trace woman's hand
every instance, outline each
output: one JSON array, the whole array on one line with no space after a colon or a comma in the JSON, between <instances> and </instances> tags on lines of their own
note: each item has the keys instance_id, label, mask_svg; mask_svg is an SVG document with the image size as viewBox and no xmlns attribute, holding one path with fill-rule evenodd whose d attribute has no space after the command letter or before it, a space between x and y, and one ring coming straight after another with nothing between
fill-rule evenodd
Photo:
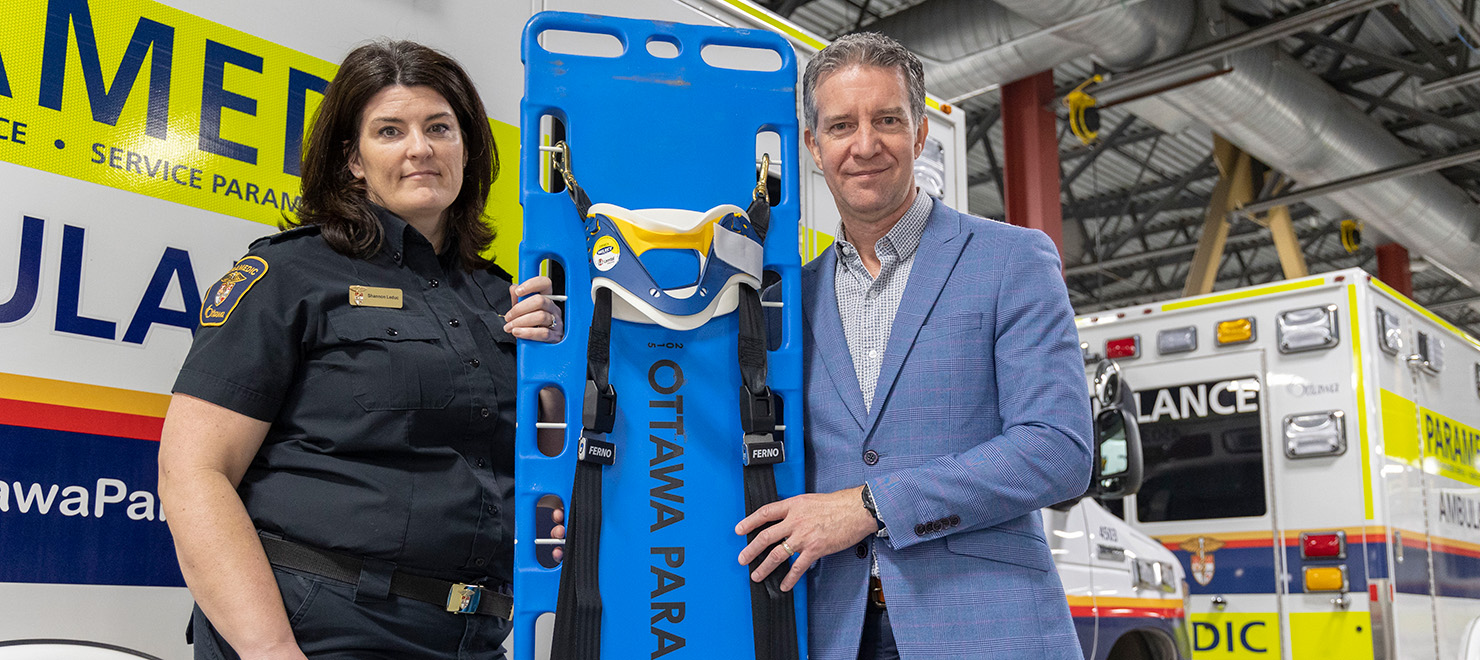
<instances>
[{"instance_id":1,"label":"woman's hand","mask_svg":"<svg viewBox=\"0 0 1480 660\"><path fill-rule=\"evenodd\" d=\"M558 342L564 335L563 321L558 307L550 297L552 290L552 281L546 276L536 276L510 287L512 307L505 317L506 322L504 329L517 338L550 343Z\"/></svg>"}]
</instances>

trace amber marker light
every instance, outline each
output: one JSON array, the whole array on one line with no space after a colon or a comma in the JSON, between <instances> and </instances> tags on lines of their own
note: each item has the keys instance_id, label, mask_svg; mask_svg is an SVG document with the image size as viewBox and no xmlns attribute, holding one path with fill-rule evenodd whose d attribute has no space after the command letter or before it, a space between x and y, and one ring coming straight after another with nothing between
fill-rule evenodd
<instances>
[{"instance_id":1,"label":"amber marker light","mask_svg":"<svg viewBox=\"0 0 1480 660\"><path fill-rule=\"evenodd\" d=\"M1246 343L1254 340L1254 323L1252 317L1222 321L1217 324L1215 335L1219 345Z\"/></svg>"},{"instance_id":2,"label":"amber marker light","mask_svg":"<svg viewBox=\"0 0 1480 660\"><path fill-rule=\"evenodd\" d=\"M1305 590L1309 592L1330 591L1344 591L1346 584L1345 567L1306 567L1304 571Z\"/></svg>"}]
</instances>

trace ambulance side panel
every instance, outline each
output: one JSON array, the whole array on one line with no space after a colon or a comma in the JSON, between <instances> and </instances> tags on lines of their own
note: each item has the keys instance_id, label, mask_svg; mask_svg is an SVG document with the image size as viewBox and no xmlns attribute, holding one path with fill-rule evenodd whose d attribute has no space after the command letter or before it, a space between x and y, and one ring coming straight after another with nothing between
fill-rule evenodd
<instances>
[{"instance_id":1,"label":"ambulance side panel","mask_svg":"<svg viewBox=\"0 0 1480 660\"><path fill-rule=\"evenodd\" d=\"M1480 362L1480 344L1376 282L1371 292L1370 328L1393 331L1399 345L1384 344L1376 333L1374 388L1379 402L1372 430L1381 440L1382 480L1392 512L1393 577L1398 655L1403 658L1463 658L1475 649L1474 623L1480 615L1480 484L1480 397L1477 391L1477 366ZM1431 359L1412 358L1420 351L1420 333Z\"/></svg>"}]
</instances>

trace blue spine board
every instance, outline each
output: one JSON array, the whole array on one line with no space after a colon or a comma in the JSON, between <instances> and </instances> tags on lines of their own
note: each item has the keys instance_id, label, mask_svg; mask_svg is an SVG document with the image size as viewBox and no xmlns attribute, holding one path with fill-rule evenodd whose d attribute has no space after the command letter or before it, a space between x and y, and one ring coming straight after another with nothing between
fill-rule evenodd
<instances>
[{"instance_id":1,"label":"blue spine board","mask_svg":"<svg viewBox=\"0 0 1480 660\"><path fill-rule=\"evenodd\" d=\"M797 74L794 50L781 36L768 32L543 11L526 24L522 48L526 85L521 110L521 198L524 210L519 272L528 278L547 259L558 263L566 275L566 337L556 345L519 341L519 422L516 441L515 659L534 659L536 618L555 610L560 573L536 560L535 507L541 497L552 494L569 503L579 434L592 303L585 234L569 195L543 191L540 119L549 114L565 124L575 177L593 200L630 208L675 208L704 211L720 204L748 205L756 180L756 134L771 130L781 137L781 192L764 245L764 267L778 275L781 325L781 347L769 353L769 386L782 398L787 460L774 468L781 498L804 493L798 174ZM736 559L746 542L732 528L744 516L735 314L730 312L689 333L617 320L612 323L611 380L618 392L615 465L604 468L600 577L603 659L746 657L753 648L748 572ZM538 392L553 385L566 398L564 445L558 456L546 457L536 445ZM547 52L536 37L549 29L616 36L624 53L610 58ZM708 45L760 48L779 53L782 67L769 73L710 67L700 53ZM806 581L797 586L795 600L801 658L806 658ZM649 39L677 45L677 57L663 59L647 52ZM683 434L674 427L676 396L683 396ZM676 509L684 519L658 527L659 514L671 520ZM683 564L672 566L672 549L683 547ZM684 454L654 461L677 446ZM677 368L683 371L683 385L675 392ZM683 602L681 622L670 608Z\"/></svg>"}]
</instances>

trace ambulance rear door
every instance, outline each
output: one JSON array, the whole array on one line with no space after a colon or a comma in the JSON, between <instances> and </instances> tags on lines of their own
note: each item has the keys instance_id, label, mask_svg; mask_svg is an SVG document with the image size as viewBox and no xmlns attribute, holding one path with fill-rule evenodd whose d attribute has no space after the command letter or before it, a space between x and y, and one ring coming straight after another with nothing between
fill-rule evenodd
<instances>
[{"instance_id":1,"label":"ambulance rear door","mask_svg":"<svg viewBox=\"0 0 1480 660\"><path fill-rule=\"evenodd\" d=\"M1126 520L1173 551L1189 578L1189 606L1194 658L1281 658L1280 632L1283 561L1275 513L1271 460L1276 451L1265 406L1266 355L1261 348L1230 346L1211 354L1152 362L1120 361L1125 377L1136 385L1145 470L1141 492L1126 500Z\"/></svg>"}]
</instances>

